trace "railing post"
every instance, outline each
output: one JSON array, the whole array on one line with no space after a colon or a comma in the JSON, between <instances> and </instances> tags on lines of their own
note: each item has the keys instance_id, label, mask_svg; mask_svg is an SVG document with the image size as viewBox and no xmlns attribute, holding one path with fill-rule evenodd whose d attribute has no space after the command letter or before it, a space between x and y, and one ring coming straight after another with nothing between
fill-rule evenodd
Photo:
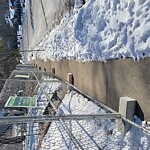
<instances>
[{"instance_id":1,"label":"railing post","mask_svg":"<svg viewBox=\"0 0 150 150\"><path fill-rule=\"evenodd\" d=\"M55 74L55 68L52 67L51 70L52 73Z\"/></svg>"},{"instance_id":2,"label":"railing post","mask_svg":"<svg viewBox=\"0 0 150 150\"><path fill-rule=\"evenodd\" d=\"M51 73L54 74L55 74L55 68L53 66L51 69ZM53 74L52 77L53 78L54 78Z\"/></svg>"},{"instance_id":3,"label":"railing post","mask_svg":"<svg viewBox=\"0 0 150 150\"><path fill-rule=\"evenodd\" d=\"M74 85L74 81L73 74L72 73L68 73L67 76L67 80L70 84ZM70 90L71 90L71 88L68 84L67 89Z\"/></svg>"}]
</instances>

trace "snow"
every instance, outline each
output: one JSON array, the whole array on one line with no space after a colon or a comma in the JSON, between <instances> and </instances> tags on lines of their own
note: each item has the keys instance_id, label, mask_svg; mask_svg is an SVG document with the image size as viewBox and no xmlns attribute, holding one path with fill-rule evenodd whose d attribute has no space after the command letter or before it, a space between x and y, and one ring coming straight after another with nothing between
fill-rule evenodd
<instances>
[{"instance_id":1,"label":"snow","mask_svg":"<svg viewBox=\"0 0 150 150\"><path fill-rule=\"evenodd\" d=\"M59 81L57 83L55 79L48 79L52 82L47 82L48 80L47 81L42 83L38 93L36 97L37 97L38 101L38 106L40 106L36 109L40 108L37 113L37 115L42 115L44 112L44 108L48 105L49 101L44 92L43 93L43 89L48 95L51 100L52 97L54 92L60 89L61 87L61 85Z\"/></svg>"},{"instance_id":2,"label":"snow","mask_svg":"<svg viewBox=\"0 0 150 150\"><path fill-rule=\"evenodd\" d=\"M130 149L135 150L148 150L150 146L150 135L133 125L131 127L129 131L124 135L122 120L117 118L116 119L102 118L98 119L94 119L84 120L52 121L47 132L43 138L41 146L41 150L55 150L78 149L73 143L70 137L66 131L66 126L64 130L64 126L65 124L70 131L78 141L83 148L84 149L90 149L95 150L99 149L108 150L112 149L119 150L121 149L124 150ZM106 108L99 106L95 103L91 101L75 91L67 91L61 103L58 108L58 115L74 115L103 114L109 114L110 112ZM36 96L38 108L33 108L29 111L28 115L30 116L43 115L45 109L49 102L44 93L43 88L50 98L52 98L54 92L61 89L61 82L56 79L43 76L43 80L44 80L39 88ZM25 145L26 145L25 150L37 150L37 146L42 137L38 135L41 129L38 123L31 122L27 126L27 133ZM150 125L148 125L144 120L143 122L135 115L134 119L137 124L141 126L147 127L147 129L150 129Z\"/></svg>"},{"instance_id":3,"label":"snow","mask_svg":"<svg viewBox=\"0 0 150 150\"><path fill-rule=\"evenodd\" d=\"M33 108L29 111L28 116L44 115L43 114L46 106L48 105L49 101L46 97L44 92L43 91L43 90L48 94L49 98L52 98L53 94L56 90L60 89L60 82L56 82L56 79L49 78L47 77L43 77L43 80L50 80L51 82L47 82L43 81L43 82L39 88L36 96L35 96L37 99L37 108ZM38 123L31 123L27 125L27 134L31 136L27 136L26 143L26 150L37 150L37 144L39 140L39 136L38 135L40 131L40 129ZM53 80L55 82L52 82Z\"/></svg>"},{"instance_id":4,"label":"snow","mask_svg":"<svg viewBox=\"0 0 150 150\"><path fill-rule=\"evenodd\" d=\"M28 10L29 0L24 0L24 2L23 13L26 14L28 13Z\"/></svg>"},{"instance_id":5,"label":"snow","mask_svg":"<svg viewBox=\"0 0 150 150\"><path fill-rule=\"evenodd\" d=\"M149 149L150 145L150 136L147 135L139 129L133 126L131 128L129 132L125 135L121 132L118 129L119 124L119 120L117 119L112 120L110 119L94 119L90 120L80 120L72 121L74 120L66 121L65 122L71 131L72 133L83 147L83 149L99 149L108 150L113 149L118 150L122 149L125 150L130 149L135 150L139 149L141 150L145 149ZM61 115L74 114L105 114L108 112L107 111L85 98L81 95L73 91L67 93L64 98L58 109L58 110ZM62 126L63 122L59 121L53 121L48 131L43 140L41 150L58 149L64 150L69 149L77 149L73 144L70 139L70 138ZM141 122L139 118L135 116L135 121L139 123L139 121Z\"/></svg>"},{"instance_id":6,"label":"snow","mask_svg":"<svg viewBox=\"0 0 150 150\"><path fill-rule=\"evenodd\" d=\"M22 34L22 26L20 25L18 25L17 35L17 39L18 45L17 43L18 48L20 48L20 44L22 40L22 36L21 38Z\"/></svg>"},{"instance_id":7,"label":"snow","mask_svg":"<svg viewBox=\"0 0 150 150\"><path fill-rule=\"evenodd\" d=\"M121 0L88 0L82 7L82 0L75 0L75 7L72 13L67 15L62 19L60 24L51 31L45 35L44 39L41 42L35 49L41 49L46 51L38 52L33 52L33 55L30 54L28 58L29 60L39 58L45 60L59 60L64 58L71 59L75 59L81 61L105 61L109 59L123 59L131 56L135 60L139 60L143 58L150 57L150 20L150 0L127 0L129 1Z\"/></svg>"},{"instance_id":8,"label":"snow","mask_svg":"<svg viewBox=\"0 0 150 150\"><path fill-rule=\"evenodd\" d=\"M14 17L15 12L14 7L12 4L11 0L8 0L9 6L10 19L13 19Z\"/></svg>"},{"instance_id":9,"label":"snow","mask_svg":"<svg viewBox=\"0 0 150 150\"><path fill-rule=\"evenodd\" d=\"M9 15L7 18L5 18L6 23L9 24L12 28L13 26L13 24L10 18L9 19Z\"/></svg>"},{"instance_id":10,"label":"snow","mask_svg":"<svg viewBox=\"0 0 150 150\"><path fill-rule=\"evenodd\" d=\"M11 0L8 0L9 10L9 15L4 17L6 18L5 19L6 23L10 25L10 27L13 27L13 23L12 20L14 17L15 12L14 7Z\"/></svg>"},{"instance_id":11,"label":"snow","mask_svg":"<svg viewBox=\"0 0 150 150\"><path fill-rule=\"evenodd\" d=\"M22 26L20 25L18 25L17 35L22 35Z\"/></svg>"},{"instance_id":12,"label":"snow","mask_svg":"<svg viewBox=\"0 0 150 150\"><path fill-rule=\"evenodd\" d=\"M77 7L77 9L81 7L82 7L83 3L83 1L81 0L76 0L74 4L74 5L75 10Z\"/></svg>"}]
</instances>

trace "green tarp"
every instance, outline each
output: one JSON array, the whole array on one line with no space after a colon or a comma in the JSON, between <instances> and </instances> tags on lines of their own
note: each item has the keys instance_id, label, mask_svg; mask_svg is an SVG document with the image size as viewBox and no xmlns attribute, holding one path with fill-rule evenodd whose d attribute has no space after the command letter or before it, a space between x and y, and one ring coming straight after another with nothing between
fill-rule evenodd
<instances>
[{"instance_id":1,"label":"green tarp","mask_svg":"<svg viewBox=\"0 0 150 150\"><path fill-rule=\"evenodd\" d=\"M37 102L35 98L36 97L24 97L10 96L5 105L5 107L37 107Z\"/></svg>"}]
</instances>

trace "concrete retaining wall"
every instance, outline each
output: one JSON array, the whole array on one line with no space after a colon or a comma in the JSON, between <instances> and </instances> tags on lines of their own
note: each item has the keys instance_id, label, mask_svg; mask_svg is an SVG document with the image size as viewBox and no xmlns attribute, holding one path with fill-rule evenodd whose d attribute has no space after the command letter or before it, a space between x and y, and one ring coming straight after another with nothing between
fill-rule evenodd
<instances>
[{"instance_id":1,"label":"concrete retaining wall","mask_svg":"<svg viewBox=\"0 0 150 150\"><path fill-rule=\"evenodd\" d=\"M90 63L79 62L72 60L50 61L45 62L41 60L36 60L31 63L38 66L36 67L41 67L42 70L46 69L48 72L53 66L55 69L55 73L60 76L65 80L68 72L73 73L74 77L74 82L75 86L91 96L97 99L103 103L117 111L119 106L119 98L126 96L132 97L138 101L137 106L136 104L137 115L146 120L150 120L150 108L149 110L150 102L150 69L149 71L150 65L150 60L149 58L139 61L141 62L136 62L129 58L124 60L111 60L105 63L97 62L88 62Z\"/></svg>"},{"instance_id":2,"label":"concrete retaining wall","mask_svg":"<svg viewBox=\"0 0 150 150\"><path fill-rule=\"evenodd\" d=\"M37 46L44 37L45 36L47 32L51 31L55 26L59 24L63 16L64 15L65 15L68 10L69 12L69 5L68 7L69 0L62 0L64 1L56 0L30 0L28 4L28 9L26 13L25 15L24 13L23 32L23 37L22 47L24 50L28 50L33 49Z\"/></svg>"}]
</instances>

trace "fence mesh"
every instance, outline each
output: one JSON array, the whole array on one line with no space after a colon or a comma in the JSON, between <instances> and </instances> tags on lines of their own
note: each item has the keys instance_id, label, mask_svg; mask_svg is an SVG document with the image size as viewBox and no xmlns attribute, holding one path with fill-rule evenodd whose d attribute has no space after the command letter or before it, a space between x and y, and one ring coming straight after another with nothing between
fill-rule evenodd
<instances>
[{"instance_id":1,"label":"fence mesh","mask_svg":"<svg viewBox=\"0 0 150 150\"><path fill-rule=\"evenodd\" d=\"M138 150L136 149L147 150L150 146L150 142L149 125L144 122L144 124L135 116L135 121L138 125L125 119L100 103L94 101L83 94L72 88L72 89L67 90L67 84L47 72L39 71L33 68L29 70L21 67L13 72L10 77L6 82L1 94L1 101L6 103L7 98L12 95L21 96L34 96L37 101L37 108L5 108L4 104L1 112L0 125L0 149L9 150L39 150L37 149L46 150L64 150L69 149L109 150L113 149L117 150L124 149L129 149ZM16 75L30 75L27 79L16 78ZM51 119L44 119L45 116L51 116ZM64 116L71 117L68 119ZM53 118L58 115L58 118ZM25 119L28 118L28 121Z\"/></svg>"},{"instance_id":2,"label":"fence mesh","mask_svg":"<svg viewBox=\"0 0 150 150\"><path fill-rule=\"evenodd\" d=\"M113 149L117 150L124 149L132 149L136 150L141 149L149 149L150 143L150 135L146 133L142 130L132 125L129 131L124 135L123 128L122 119L120 118L112 119L97 118L93 119L83 120L78 119L72 120L63 120L61 119L57 121L45 122L41 122L35 123L31 121L31 123L25 123L23 120L22 123L11 123L13 122L0 124L1 129L0 132L0 145L1 149L10 149L14 147L17 149L36 150L34 149L50 150L63 149L61 150L72 149L101 149L108 150Z\"/></svg>"}]
</instances>

